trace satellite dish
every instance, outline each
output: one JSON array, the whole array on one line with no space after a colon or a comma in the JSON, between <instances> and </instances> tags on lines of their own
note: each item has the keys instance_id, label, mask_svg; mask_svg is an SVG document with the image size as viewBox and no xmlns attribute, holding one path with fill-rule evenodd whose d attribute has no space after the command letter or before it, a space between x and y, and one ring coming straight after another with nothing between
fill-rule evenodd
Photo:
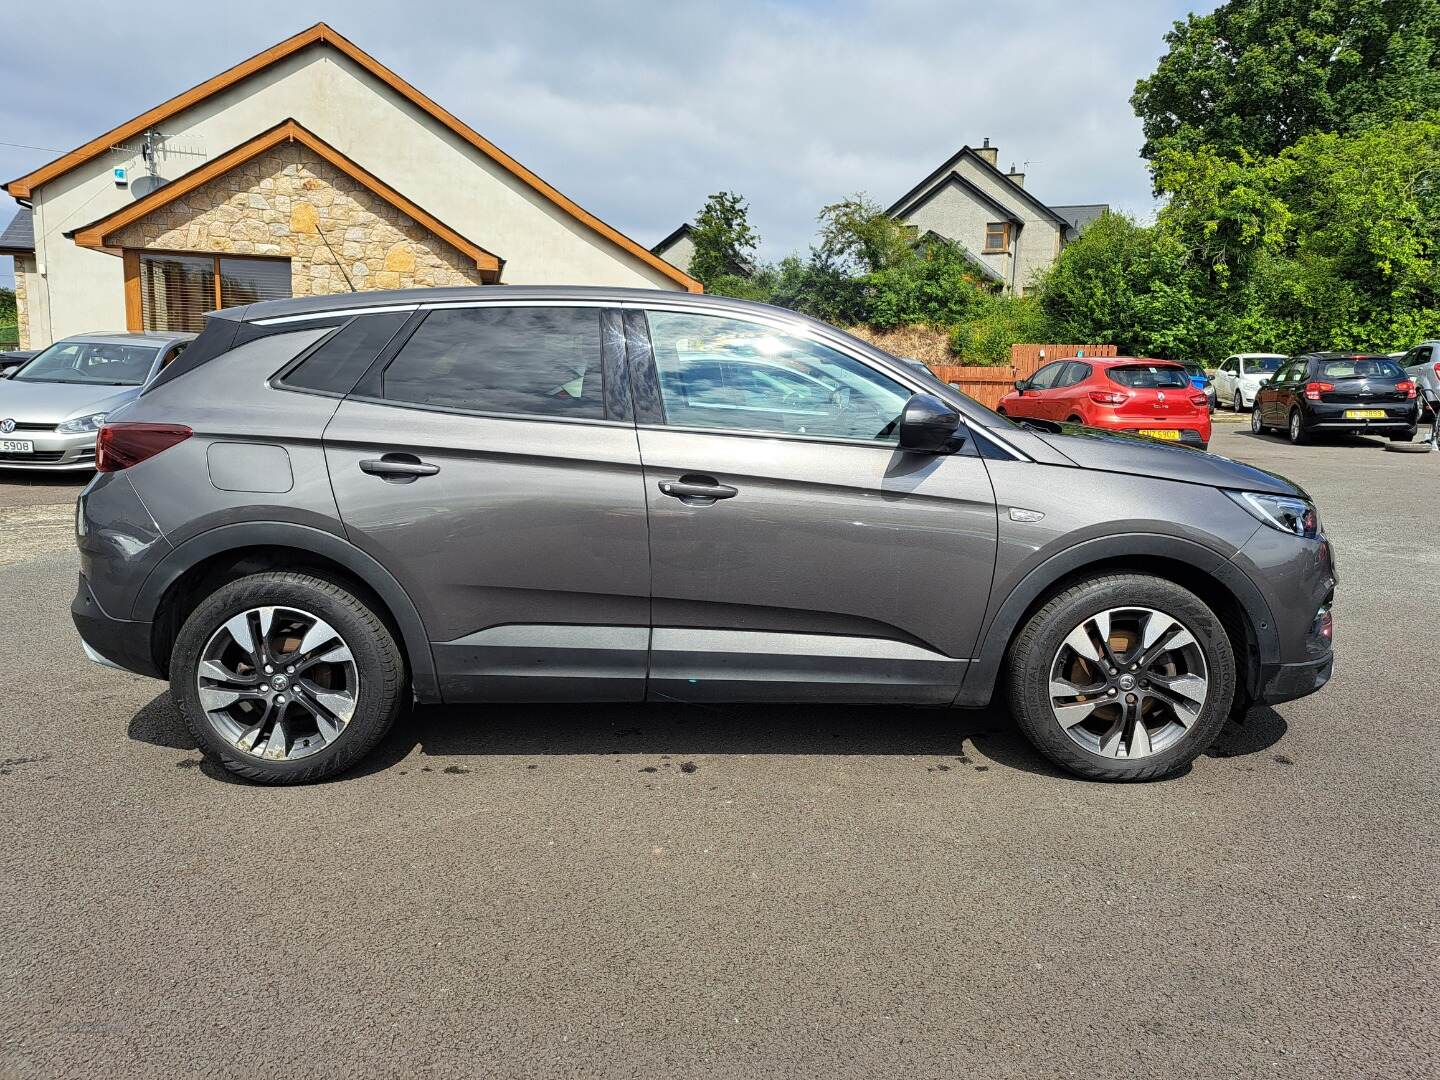
<instances>
[{"instance_id":1,"label":"satellite dish","mask_svg":"<svg viewBox=\"0 0 1440 1080\"><path fill-rule=\"evenodd\" d=\"M130 190L134 199L138 200L146 196L164 185L167 181L160 177L151 175L144 175L134 179L130 185Z\"/></svg>"}]
</instances>

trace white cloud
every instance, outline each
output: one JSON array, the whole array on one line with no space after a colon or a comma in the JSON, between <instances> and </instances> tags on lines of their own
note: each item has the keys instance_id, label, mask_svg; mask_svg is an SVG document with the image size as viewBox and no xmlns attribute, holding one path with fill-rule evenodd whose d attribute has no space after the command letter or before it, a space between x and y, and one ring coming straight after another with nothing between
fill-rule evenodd
<instances>
[{"instance_id":1,"label":"white cloud","mask_svg":"<svg viewBox=\"0 0 1440 1080\"><path fill-rule=\"evenodd\" d=\"M861 189L885 203L899 196L962 144L989 136L1000 150L1002 168L1014 162L1028 172L1027 186L1049 203L1104 202L1144 214L1152 208L1138 124L1127 103L1136 79L1153 69L1165 31L1185 10L1176 2L1039 0L896 0L888 3L638 2L453 4L414 0L402 6L358 0L342 7L258 0L197 11L193 5L16 4L7 13L7 93L0 98L0 139L66 149L322 18L586 207L643 243L654 243L721 188L744 193L770 258L808 245L819 206ZM0 145L0 173L8 180L54 155Z\"/></svg>"}]
</instances>

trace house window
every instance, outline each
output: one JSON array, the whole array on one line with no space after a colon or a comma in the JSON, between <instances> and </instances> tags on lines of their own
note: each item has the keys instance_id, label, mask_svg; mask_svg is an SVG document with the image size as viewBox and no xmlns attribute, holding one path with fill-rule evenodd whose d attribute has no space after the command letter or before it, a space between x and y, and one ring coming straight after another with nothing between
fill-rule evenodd
<instances>
[{"instance_id":1,"label":"house window","mask_svg":"<svg viewBox=\"0 0 1440 1080\"><path fill-rule=\"evenodd\" d=\"M141 328L148 331L200 332L207 312L291 295L290 259L284 258L250 258L214 255L153 254L140 252L138 258Z\"/></svg>"},{"instance_id":2,"label":"house window","mask_svg":"<svg viewBox=\"0 0 1440 1080\"><path fill-rule=\"evenodd\" d=\"M1010 222L992 222L987 224L984 253L987 254L1008 252L1010 244Z\"/></svg>"}]
</instances>

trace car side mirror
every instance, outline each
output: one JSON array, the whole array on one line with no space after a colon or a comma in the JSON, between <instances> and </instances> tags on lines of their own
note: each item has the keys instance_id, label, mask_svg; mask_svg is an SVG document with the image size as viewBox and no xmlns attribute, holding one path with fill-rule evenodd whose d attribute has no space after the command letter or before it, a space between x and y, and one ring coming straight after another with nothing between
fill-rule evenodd
<instances>
[{"instance_id":1,"label":"car side mirror","mask_svg":"<svg viewBox=\"0 0 1440 1080\"><path fill-rule=\"evenodd\" d=\"M1015 390L1022 394L1029 388L1029 382L1026 380L1016 380L1013 384Z\"/></svg>"},{"instance_id":2,"label":"car side mirror","mask_svg":"<svg viewBox=\"0 0 1440 1080\"><path fill-rule=\"evenodd\" d=\"M898 431L899 446L902 450L920 453L936 453L944 449L956 433L960 425L960 415L956 409L932 394L918 392L906 403L900 419Z\"/></svg>"}]
</instances>

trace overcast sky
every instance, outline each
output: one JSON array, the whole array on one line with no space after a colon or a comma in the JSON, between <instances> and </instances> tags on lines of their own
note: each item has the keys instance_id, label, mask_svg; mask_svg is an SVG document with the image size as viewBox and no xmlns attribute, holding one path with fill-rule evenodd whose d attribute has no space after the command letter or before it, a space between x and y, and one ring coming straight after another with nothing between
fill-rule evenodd
<instances>
[{"instance_id":1,"label":"overcast sky","mask_svg":"<svg viewBox=\"0 0 1440 1080\"><path fill-rule=\"evenodd\" d=\"M962 145L991 138L1004 169L1013 163L1028 174L1027 186L1049 203L1104 202L1144 216L1152 211L1139 125L1127 103L1136 79L1153 70L1166 29L1193 5L1175 0L887 0L883 2L585 2L381 3L364 0L329 5L253 0L230 5L62 2L5 4L5 92L0 97L0 140L45 149L0 145L0 178L13 178L315 22L323 19L586 208L648 247L695 213L708 193L728 188L746 196L767 259L808 247L819 207L860 190L888 205ZM0 258L0 282L11 284L11 260ZM0 222L8 221L14 203L0 195ZM403 192L405 176L377 170Z\"/></svg>"}]
</instances>

